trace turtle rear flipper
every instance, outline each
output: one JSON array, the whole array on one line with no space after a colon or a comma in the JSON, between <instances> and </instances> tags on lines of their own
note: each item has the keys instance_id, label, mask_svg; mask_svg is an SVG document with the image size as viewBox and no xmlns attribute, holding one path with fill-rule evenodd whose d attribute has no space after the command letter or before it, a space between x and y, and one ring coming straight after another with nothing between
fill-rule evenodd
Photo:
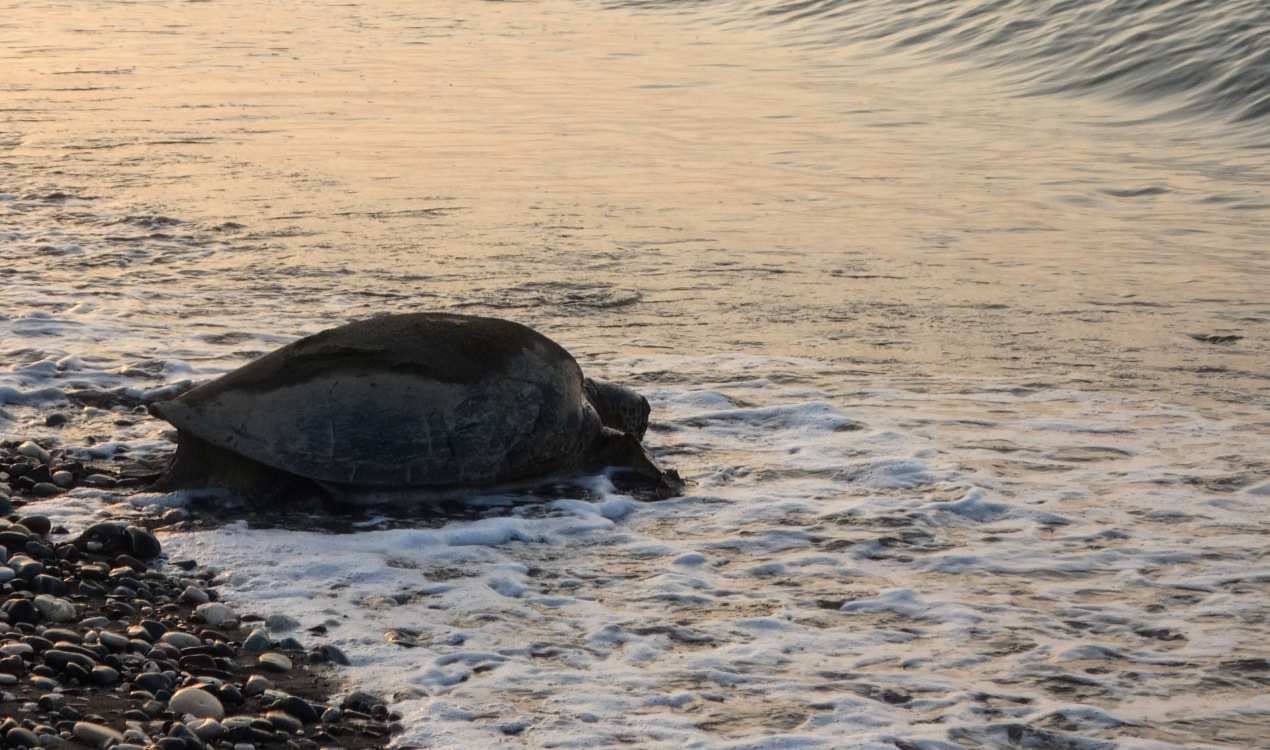
<instances>
[{"instance_id":1,"label":"turtle rear flipper","mask_svg":"<svg viewBox=\"0 0 1270 750\"><path fill-rule=\"evenodd\" d=\"M685 486L677 471L662 469L642 444L634 435L605 427L596 441L594 451L595 462L600 465L627 469L643 478L651 488L655 499L665 499L679 495Z\"/></svg>"}]
</instances>

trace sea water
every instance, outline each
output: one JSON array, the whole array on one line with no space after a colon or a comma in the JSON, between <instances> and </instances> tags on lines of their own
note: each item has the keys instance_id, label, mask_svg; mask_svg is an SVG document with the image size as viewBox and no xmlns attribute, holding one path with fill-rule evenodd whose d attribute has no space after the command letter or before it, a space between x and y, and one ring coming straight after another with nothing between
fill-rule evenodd
<instances>
[{"instance_id":1,"label":"sea water","mask_svg":"<svg viewBox=\"0 0 1270 750\"><path fill-rule=\"evenodd\" d=\"M893 748L1077 748L1270 747L1267 535L1270 531L1270 298L1267 294L1267 10L1255 2L558 2L4 2L0 29L0 434L52 441L96 463L165 456L173 431L138 411L72 407L64 394L88 387L150 398L223 373L300 336L377 313L437 310L507 317L536 327L570 348L588 373L637 387L654 406L648 446L690 482L683 498L637 503L600 475L540 495L474 498L463 517L366 518L348 535L230 523L216 530L163 535L165 550L218 569L221 594L242 611L289 614L350 655L349 684L392 697L406 718L399 745L454 747ZM70 528L187 502L188 496L75 491L38 507ZM62 428L43 426L52 410L71 416Z\"/></svg>"}]
</instances>

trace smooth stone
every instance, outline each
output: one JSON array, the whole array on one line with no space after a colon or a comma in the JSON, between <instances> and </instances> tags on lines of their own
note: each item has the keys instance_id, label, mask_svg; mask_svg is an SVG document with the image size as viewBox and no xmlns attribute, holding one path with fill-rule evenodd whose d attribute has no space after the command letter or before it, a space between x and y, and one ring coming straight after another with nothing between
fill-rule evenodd
<instances>
[{"instance_id":1,"label":"smooth stone","mask_svg":"<svg viewBox=\"0 0 1270 750\"><path fill-rule=\"evenodd\" d=\"M115 650L119 650L126 649L129 643L129 638L110 631L103 630L98 633L98 638L102 645Z\"/></svg>"},{"instance_id":2,"label":"smooth stone","mask_svg":"<svg viewBox=\"0 0 1270 750\"><path fill-rule=\"evenodd\" d=\"M87 475L82 481L82 483L90 486L104 488L112 487L116 484L116 480L110 476L98 473Z\"/></svg>"},{"instance_id":3,"label":"smooth stone","mask_svg":"<svg viewBox=\"0 0 1270 750\"><path fill-rule=\"evenodd\" d=\"M126 532L134 555L143 560L154 558L161 554L161 545L157 538L148 530L134 526L128 526Z\"/></svg>"},{"instance_id":4,"label":"smooth stone","mask_svg":"<svg viewBox=\"0 0 1270 750\"><path fill-rule=\"evenodd\" d=\"M294 637L285 637L279 643L279 648L286 650L293 650L297 651L304 650L303 644Z\"/></svg>"},{"instance_id":5,"label":"smooth stone","mask_svg":"<svg viewBox=\"0 0 1270 750\"><path fill-rule=\"evenodd\" d=\"M16 578L17 574L12 568L6 567L0 567L0 583L6 583Z\"/></svg>"},{"instance_id":6,"label":"smooth stone","mask_svg":"<svg viewBox=\"0 0 1270 750\"><path fill-rule=\"evenodd\" d=\"M51 461L51 454L46 450L37 444L31 441L26 441L18 446L17 453L21 455L36 459L42 463L47 464Z\"/></svg>"},{"instance_id":7,"label":"smooth stone","mask_svg":"<svg viewBox=\"0 0 1270 750\"><path fill-rule=\"evenodd\" d=\"M0 647L0 654L7 656L22 656L35 654L34 649L30 644L24 643L7 643Z\"/></svg>"},{"instance_id":8,"label":"smooth stone","mask_svg":"<svg viewBox=\"0 0 1270 750\"><path fill-rule=\"evenodd\" d=\"M122 733L100 725L87 722L76 722L72 730L74 737L94 747L98 746L107 741L112 740L117 743L121 743L124 738Z\"/></svg>"},{"instance_id":9,"label":"smooth stone","mask_svg":"<svg viewBox=\"0 0 1270 750\"><path fill-rule=\"evenodd\" d=\"M205 742L212 742L224 735L224 728L217 719L210 718L192 721L187 727L196 734L199 738Z\"/></svg>"},{"instance_id":10,"label":"smooth stone","mask_svg":"<svg viewBox=\"0 0 1270 750\"><path fill-rule=\"evenodd\" d=\"M58 427L64 425L69 421L69 417L67 414L60 412L54 412L45 417L45 425L49 427Z\"/></svg>"},{"instance_id":11,"label":"smooth stone","mask_svg":"<svg viewBox=\"0 0 1270 750\"><path fill-rule=\"evenodd\" d=\"M320 719L319 710L307 701L301 698L293 696L289 696L276 703L274 708L293 716L304 724L316 723Z\"/></svg>"},{"instance_id":12,"label":"smooth stone","mask_svg":"<svg viewBox=\"0 0 1270 750\"><path fill-rule=\"evenodd\" d=\"M23 599L7 600L0 608L7 616L11 623L27 623L35 626L38 619L38 614L36 608L30 601Z\"/></svg>"},{"instance_id":13,"label":"smooth stone","mask_svg":"<svg viewBox=\"0 0 1270 750\"><path fill-rule=\"evenodd\" d=\"M263 669L274 672L284 672L289 671L292 667L292 663L290 659L284 655L275 653L267 653L260 656L258 660L258 665Z\"/></svg>"},{"instance_id":14,"label":"smooth stone","mask_svg":"<svg viewBox=\"0 0 1270 750\"><path fill-rule=\"evenodd\" d=\"M74 475L68 471L58 471L53 473L52 478L52 483L57 486L64 489L71 487L74 483Z\"/></svg>"},{"instance_id":15,"label":"smooth stone","mask_svg":"<svg viewBox=\"0 0 1270 750\"><path fill-rule=\"evenodd\" d=\"M0 686L9 686L17 684L19 680L16 675L5 673L0 673Z\"/></svg>"},{"instance_id":16,"label":"smooth stone","mask_svg":"<svg viewBox=\"0 0 1270 750\"><path fill-rule=\"evenodd\" d=\"M171 690L172 685L172 680L168 676L158 672L147 672L137 676L133 683L138 687L149 692L154 693L161 691Z\"/></svg>"},{"instance_id":17,"label":"smooth stone","mask_svg":"<svg viewBox=\"0 0 1270 750\"><path fill-rule=\"evenodd\" d=\"M222 705L218 699L208 692L196 687L189 687L176 692L168 702L168 708L179 716L191 714L198 718L212 718L218 721L224 718L225 713Z\"/></svg>"},{"instance_id":18,"label":"smooth stone","mask_svg":"<svg viewBox=\"0 0 1270 750\"><path fill-rule=\"evenodd\" d=\"M31 494L40 497L52 497L59 494L63 491L58 487L50 482L41 482L35 484L31 489Z\"/></svg>"},{"instance_id":19,"label":"smooth stone","mask_svg":"<svg viewBox=\"0 0 1270 750\"><path fill-rule=\"evenodd\" d=\"M234 619L236 615L233 609L228 605L217 602L211 602L197 606L194 612L204 619L205 622L212 627L216 627L227 620Z\"/></svg>"},{"instance_id":20,"label":"smooth stone","mask_svg":"<svg viewBox=\"0 0 1270 750\"><path fill-rule=\"evenodd\" d=\"M327 644L319 645L316 650L324 656L329 661L335 664L343 666L352 666L351 660L342 650L333 645Z\"/></svg>"},{"instance_id":21,"label":"smooth stone","mask_svg":"<svg viewBox=\"0 0 1270 750\"><path fill-rule=\"evenodd\" d=\"M118 671L108 666L101 665L94 668L90 674L90 679L96 684L104 686L108 686L113 685L119 681L120 676Z\"/></svg>"},{"instance_id":22,"label":"smooth stone","mask_svg":"<svg viewBox=\"0 0 1270 750\"><path fill-rule=\"evenodd\" d=\"M203 645L202 640L192 634L176 631L172 631L164 634L160 639L160 642L169 644L179 649L190 648L195 648Z\"/></svg>"},{"instance_id":23,"label":"smooth stone","mask_svg":"<svg viewBox=\"0 0 1270 750\"><path fill-rule=\"evenodd\" d=\"M301 623L294 618L281 614L274 614L268 616L265 621L267 627L270 631L279 632L288 632L296 629L300 627Z\"/></svg>"},{"instance_id":24,"label":"smooth stone","mask_svg":"<svg viewBox=\"0 0 1270 750\"><path fill-rule=\"evenodd\" d=\"M339 721L342 715L340 710L332 707L323 712L321 718L321 722L324 724L334 723Z\"/></svg>"},{"instance_id":25,"label":"smooth stone","mask_svg":"<svg viewBox=\"0 0 1270 750\"><path fill-rule=\"evenodd\" d=\"M43 536L50 533L52 526L52 522L47 516L39 515L22 516L17 522L26 528L33 534L37 536Z\"/></svg>"},{"instance_id":26,"label":"smooth stone","mask_svg":"<svg viewBox=\"0 0 1270 750\"><path fill-rule=\"evenodd\" d=\"M242 650L247 653L263 653L267 651L272 647L272 643L265 631L255 628L243 643Z\"/></svg>"},{"instance_id":27,"label":"smooth stone","mask_svg":"<svg viewBox=\"0 0 1270 750\"><path fill-rule=\"evenodd\" d=\"M209 595L202 589L196 586L187 586L179 597L179 601L191 603L197 605L208 603L210 599Z\"/></svg>"},{"instance_id":28,"label":"smooth stone","mask_svg":"<svg viewBox=\"0 0 1270 750\"><path fill-rule=\"evenodd\" d=\"M266 715L266 720L270 722L276 731L283 731L292 735L304 728L302 722L284 711L269 711Z\"/></svg>"},{"instance_id":29,"label":"smooth stone","mask_svg":"<svg viewBox=\"0 0 1270 750\"><path fill-rule=\"evenodd\" d=\"M64 641L76 644L80 644L83 640L79 634L74 631L63 628L48 628L41 636L55 642Z\"/></svg>"},{"instance_id":30,"label":"smooth stone","mask_svg":"<svg viewBox=\"0 0 1270 750\"><path fill-rule=\"evenodd\" d=\"M41 563L24 554L19 554L14 556L8 561L8 565L17 575L25 580L32 580L38 575L44 572L45 566Z\"/></svg>"},{"instance_id":31,"label":"smooth stone","mask_svg":"<svg viewBox=\"0 0 1270 750\"><path fill-rule=\"evenodd\" d=\"M260 675L252 675L246 682L244 692L248 697L263 694L266 690L270 690L273 686L271 681Z\"/></svg>"},{"instance_id":32,"label":"smooth stone","mask_svg":"<svg viewBox=\"0 0 1270 750\"><path fill-rule=\"evenodd\" d=\"M80 625L83 627L98 629L106 627L110 624L110 620L105 617L98 616L98 617L87 618L81 621Z\"/></svg>"},{"instance_id":33,"label":"smooth stone","mask_svg":"<svg viewBox=\"0 0 1270 750\"><path fill-rule=\"evenodd\" d=\"M40 747L40 741L37 735L29 730L21 727L17 727L8 731L5 737L7 745L11 748L24 747L31 749Z\"/></svg>"},{"instance_id":34,"label":"smooth stone","mask_svg":"<svg viewBox=\"0 0 1270 750\"><path fill-rule=\"evenodd\" d=\"M76 610L74 605L69 601L44 594L35 597L34 605L44 618L54 623L68 622L76 618Z\"/></svg>"}]
</instances>

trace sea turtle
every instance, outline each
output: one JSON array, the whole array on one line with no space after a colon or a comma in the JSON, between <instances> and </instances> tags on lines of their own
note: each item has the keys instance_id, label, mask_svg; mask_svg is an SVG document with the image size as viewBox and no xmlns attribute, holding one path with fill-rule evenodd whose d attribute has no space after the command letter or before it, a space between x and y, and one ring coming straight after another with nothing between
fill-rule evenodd
<instances>
[{"instance_id":1,"label":"sea turtle","mask_svg":"<svg viewBox=\"0 0 1270 750\"><path fill-rule=\"evenodd\" d=\"M251 494L268 493L282 482L307 479L336 496L400 490L449 494L530 486L560 475L608 466L625 467L646 478L658 497L671 495L683 486L676 472L661 469L641 444L651 411L646 398L626 388L586 377L567 350L528 327L507 320L442 313L414 313L373 317L308 336L175 398L150 405L150 412L178 428L178 449L155 489L225 487Z\"/></svg>"}]
</instances>

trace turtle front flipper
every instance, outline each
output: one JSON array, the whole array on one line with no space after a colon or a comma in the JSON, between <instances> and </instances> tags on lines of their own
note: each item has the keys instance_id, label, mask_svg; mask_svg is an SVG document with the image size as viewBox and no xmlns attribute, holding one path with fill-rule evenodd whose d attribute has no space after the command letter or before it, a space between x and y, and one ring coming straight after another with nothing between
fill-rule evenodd
<instances>
[{"instance_id":1,"label":"turtle front flipper","mask_svg":"<svg viewBox=\"0 0 1270 750\"><path fill-rule=\"evenodd\" d=\"M665 499L679 495L686 486L676 470L663 470L637 438L629 433L605 427L597 438L594 449L594 460L598 464L629 469L649 481L655 499Z\"/></svg>"}]
</instances>

